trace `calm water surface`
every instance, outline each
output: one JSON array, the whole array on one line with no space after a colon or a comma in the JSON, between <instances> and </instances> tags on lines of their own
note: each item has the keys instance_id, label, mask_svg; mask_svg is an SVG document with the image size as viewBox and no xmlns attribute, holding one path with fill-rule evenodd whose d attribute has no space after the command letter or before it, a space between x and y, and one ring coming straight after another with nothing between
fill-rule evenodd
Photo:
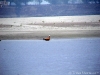
<instances>
[{"instance_id":1,"label":"calm water surface","mask_svg":"<svg viewBox=\"0 0 100 75\"><path fill-rule=\"evenodd\" d=\"M50 40L49 42L41 40L2 40L0 43L0 75L100 75L100 38L83 38L79 39L70 39Z\"/></svg>"}]
</instances>

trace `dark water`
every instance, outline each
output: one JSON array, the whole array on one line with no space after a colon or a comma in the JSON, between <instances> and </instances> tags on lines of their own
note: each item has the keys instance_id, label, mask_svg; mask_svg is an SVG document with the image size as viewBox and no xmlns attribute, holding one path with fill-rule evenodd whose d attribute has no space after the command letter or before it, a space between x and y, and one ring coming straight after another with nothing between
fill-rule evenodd
<instances>
[{"instance_id":1,"label":"dark water","mask_svg":"<svg viewBox=\"0 0 100 75\"><path fill-rule=\"evenodd\" d=\"M52 40L48 42L40 40L4 40L0 42L0 75L100 75L100 38L84 38L82 39L68 39L56 40Z\"/></svg>"}]
</instances>

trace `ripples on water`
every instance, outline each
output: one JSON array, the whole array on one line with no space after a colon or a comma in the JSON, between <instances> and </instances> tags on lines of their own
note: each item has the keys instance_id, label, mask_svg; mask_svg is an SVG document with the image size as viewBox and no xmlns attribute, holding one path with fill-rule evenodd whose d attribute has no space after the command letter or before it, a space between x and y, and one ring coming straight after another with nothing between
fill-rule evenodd
<instances>
[{"instance_id":1,"label":"ripples on water","mask_svg":"<svg viewBox=\"0 0 100 75\"><path fill-rule=\"evenodd\" d=\"M100 38L86 38L82 39L73 39L51 40L48 42L40 40L4 40L0 42L0 75L100 75Z\"/></svg>"}]
</instances>

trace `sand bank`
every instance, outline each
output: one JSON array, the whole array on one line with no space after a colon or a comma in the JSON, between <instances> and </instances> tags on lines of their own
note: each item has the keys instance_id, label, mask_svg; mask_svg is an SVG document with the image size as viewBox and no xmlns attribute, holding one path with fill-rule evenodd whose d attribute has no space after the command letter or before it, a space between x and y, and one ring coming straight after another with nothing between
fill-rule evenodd
<instances>
[{"instance_id":1,"label":"sand bank","mask_svg":"<svg viewBox=\"0 0 100 75\"><path fill-rule=\"evenodd\" d=\"M44 23L42 24L47 23L60 23L73 22L99 22L100 20L100 15L88 15L84 16L61 16L47 17L28 17L24 18L26 17L22 18L0 18L0 24L5 24L10 25L8 24L12 25L10 24L14 25L17 25L24 24L22 25L27 24L37 24Z\"/></svg>"},{"instance_id":2,"label":"sand bank","mask_svg":"<svg viewBox=\"0 0 100 75\"><path fill-rule=\"evenodd\" d=\"M42 41L43 37L49 36L50 34L53 39L58 38L69 38L86 37L100 37L100 15L89 15L85 16L67 16L51 17L36 17L20 18L0 18L0 37L1 41L3 38L3 40L12 39L41 39Z\"/></svg>"}]
</instances>

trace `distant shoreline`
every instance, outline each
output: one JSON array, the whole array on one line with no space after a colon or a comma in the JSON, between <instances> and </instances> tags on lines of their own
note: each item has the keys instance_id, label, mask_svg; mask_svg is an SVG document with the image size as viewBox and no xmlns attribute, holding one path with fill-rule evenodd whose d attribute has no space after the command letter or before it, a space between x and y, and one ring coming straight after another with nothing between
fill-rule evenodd
<instances>
[{"instance_id":1,"label":"distant shoreline","mask_svg":"<svg viewBox=\"0 0 100 75\"><path fill-rule=\"evenodd\" d=\"M100 30L96 31L98 30L91 30L93 31L87 30L76 30L62 31L61 30L57 31L56 30L54 31L41 31L27 32L0 32L0 39L3 40L43 40L43 38L49 36L47 35L51 35L51 39L63 39L66 38L64 39L71 38L83 38L96 37L100 37Z\"/></svg>"},{"instance_id":2,"label":"distant shoreline","mask_svg":"<svg viewBox=\"0 0 100 75\"><path fill-rule=\"evenodd\" d=\"M63 38L74 38L91 37L100 37L100 15L96 16L94 15L90 15L88 16L65 16L61 17L63 16L55 17L38 17L22 18L0 18L0 40L15 40L19 39L17 40L26 39L36 39L41 40L45 37L49 35L51 35L51 38L55 39L60 38L58 39Z\"/></svg>"},{"instance_id":3,"label":"distant shoreline","mask_svg":"<svg viewBox=\"0 0 100 75\"><path fill-rule=\"evenodd\" d=\"M100 15L100 4L96 4L92 3L94 4L60 4L54 5L56 4L52 5L54 4L46 5L22 5L22 7L18 8L17 8L14 6L9 6L0 8L1 12L0 10L0 17L2 18L6 17L4 18L10 17L14 17L12 18L17 17L36 17L51 16L73 16L78 15L76 16L81 15Z\"/></svg>"}]
</instances>

